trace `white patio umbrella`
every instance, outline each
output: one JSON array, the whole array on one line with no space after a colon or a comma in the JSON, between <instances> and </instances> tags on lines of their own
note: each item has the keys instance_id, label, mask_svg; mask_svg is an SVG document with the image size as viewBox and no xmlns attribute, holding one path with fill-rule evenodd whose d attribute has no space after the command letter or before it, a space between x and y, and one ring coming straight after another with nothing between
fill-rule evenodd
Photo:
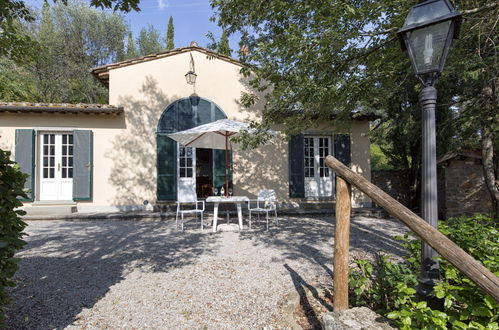
<instances>
[{"instance_id":1,"label":"white patio umbrella","mask_svg":"<svg viewBox=\"0 0 499 330\"><path fill-rule=\"evenodd\" d=\"M225 174L226 178L225 190L227 198L229 193L228 184L229 186L228 171L229 164L228 155L228 150L232 150L240 146L229 141L229 137L233 136L244 130L250 131L248 124L228 119L222 119L217 121L198 126L190 129L166 135L186 147L205 148L226 150L226 170Z\"/></svg>"}]
</instances>

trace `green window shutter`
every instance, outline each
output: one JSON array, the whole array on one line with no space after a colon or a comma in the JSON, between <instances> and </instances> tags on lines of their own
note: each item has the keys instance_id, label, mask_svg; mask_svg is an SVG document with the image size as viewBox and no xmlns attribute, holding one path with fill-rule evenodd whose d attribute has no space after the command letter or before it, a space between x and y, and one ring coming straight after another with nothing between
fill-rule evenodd
<instances>
[{"instance_id":1,"label":"green window shutter","mask_svg":"<svg viewBox=\"0 0 499 330\"><path fill-rule=\"evenodd\" d=\"M77 201L88 200L92 200L92 196L93 188L92 184L93 178L93 135L91 130L73 130L73 137L74 147L73 156L73 200Z\"/></svg>"},{"instance_id":2,"label":"green window shutter","mask_svg":"<svg viewBox=\"0 0 499 330\"><path fill-rule=\"evenodd\" d=\"M304 175L304 149L303 134L299 134L292 137L288 145L289 173L289 196L296 198L305 198Z\"/></svg>"},{"instance_id":3,"label":"green window shutter","mask_svg":"<svg viewBox=\"0 0 499 330\"><path fill-rule=\"evenodd\" d=\"M30 202L34 200L34 194L35 172L35 131L31 129L16 129L15 134L15 161L19 164L21 172L30 175L26 180L24 188L29 191L27 192L28 199L21 198L20 201Z\"/></svg>"},{"instance_id":4,"label":"green window shutter","mask_svg":"<svg viewBox=\"0 0 499 330\"><path fill-rule=\"evenodd\" d=\"M334 157L336 158L340 161L347 166L350 166L351 160L351 146L350 135L344 134L338 134L334 136Z\"/></svg>"},{"instance_id":5,"label":"green window shutter","mask_svg":"<svg viewBox=\"0 0 499 330\"><path fill-rule=\"evenodd\" d=\"M217 149L213 149L213 186L219 190L220 192L220 188L225 186L226 174L225 176L226 167L225 150ZM232 153L233 152L229 151L229 188L232 188L232 172L230 166L232 163Z\"/></svg>"},{"instance_id":6,"label":"green window shutter","mask_svg":"<svg viewBox=\"0 0 499 330\"><path fill-rule=\"evenodd\" d=\"M176 200L176 165L177 149L176 147L177 143L173 140L165 135L157 135L157 200Z\"/></svg>"}]
</instances>

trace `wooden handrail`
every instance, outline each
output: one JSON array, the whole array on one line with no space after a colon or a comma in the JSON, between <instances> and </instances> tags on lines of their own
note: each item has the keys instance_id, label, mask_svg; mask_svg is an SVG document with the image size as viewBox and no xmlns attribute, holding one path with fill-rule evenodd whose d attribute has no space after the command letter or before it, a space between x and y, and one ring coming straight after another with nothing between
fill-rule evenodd
<instances>
[{"instance_id":1,"label":"wooden handrail","mask_svg":"<svg viewBox=\"0 0 499 330\"><path fill-rule=\"evenodd\" d=\"M499 278L448 238L430 225L424 220L365 178L354 172L338 160L331 156L326 156L326 164L346 181L360 190L382 207L390 214L400 220L436 251L476 284L480 288L486 293L499 302Z\"/></svg>"}]
</instances>

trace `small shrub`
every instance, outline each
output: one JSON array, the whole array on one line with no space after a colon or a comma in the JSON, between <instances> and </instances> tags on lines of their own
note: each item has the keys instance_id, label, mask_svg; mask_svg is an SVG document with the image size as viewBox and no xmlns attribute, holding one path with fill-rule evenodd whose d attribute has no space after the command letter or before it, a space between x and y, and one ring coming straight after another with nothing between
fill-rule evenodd
<instances>
[{"instance_id":1,"label":"small shrub","mask_svg":"<svg viewBox=\"0 0 499 330\"><path fill-rule=\"evenodd\" d=\"M374 262L363 260L354 260L350 273L350 301L355 306L366 306L393 320L400 329L498 329L499 305L494 299L484 293L471 281L445 260L440 259L441 281L434 288L432 295L444 300L444 311L432 310L424 301L418 301L416 295L417 277L419 273L421 249L421 243L419 239L414 239L412 235L407 234L403 237L398 237L407 252L405 260L400 263L391 262L387 256L379 254ZM497 275L499 275L499 237L497 229L497 224L493 219L480 215L476 215L472 217L462 217L451 219L446 222L440 222L439 230Z\"/></svg>"},{"instance_id":2,"label":"small shrub","mask_svg":"<svg viewBox=\"0 0 499 330\"><path fill-rule=\"evenodd\" d=\"M4 325L5 321L5 307L9 301L6 292L6 287L14 285L12 278L18 268L17 263L17 259L13 257L17 250L22 248L26 243L22 239L24 234L23 231L27 224L21 220L19 216L26 213L21 210L14 210L22 204L17 197L22 197L27 198L23 188L27 175L21 173L17 164L10 160L10 153L0 149L0 327Z\"/></svg>"}]
</instances>

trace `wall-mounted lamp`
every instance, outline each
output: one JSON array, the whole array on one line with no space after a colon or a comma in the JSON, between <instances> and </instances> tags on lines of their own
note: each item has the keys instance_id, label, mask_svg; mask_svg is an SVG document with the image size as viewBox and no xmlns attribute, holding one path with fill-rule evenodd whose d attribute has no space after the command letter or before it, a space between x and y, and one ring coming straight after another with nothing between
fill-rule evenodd
<instances>
[{"instance_id":1,"label":"wall-mounted lamp","mask_svg":"<svg viewBox=\"0 0 499 330\"><path fill-rule=\"evenodd\" d=\"M190 67L189 71L185 74L186 80L188 84L193 85L195 84L197 75L195 72L194 61L191 53L190 56Z\"/></svg>"}]
</instances>

